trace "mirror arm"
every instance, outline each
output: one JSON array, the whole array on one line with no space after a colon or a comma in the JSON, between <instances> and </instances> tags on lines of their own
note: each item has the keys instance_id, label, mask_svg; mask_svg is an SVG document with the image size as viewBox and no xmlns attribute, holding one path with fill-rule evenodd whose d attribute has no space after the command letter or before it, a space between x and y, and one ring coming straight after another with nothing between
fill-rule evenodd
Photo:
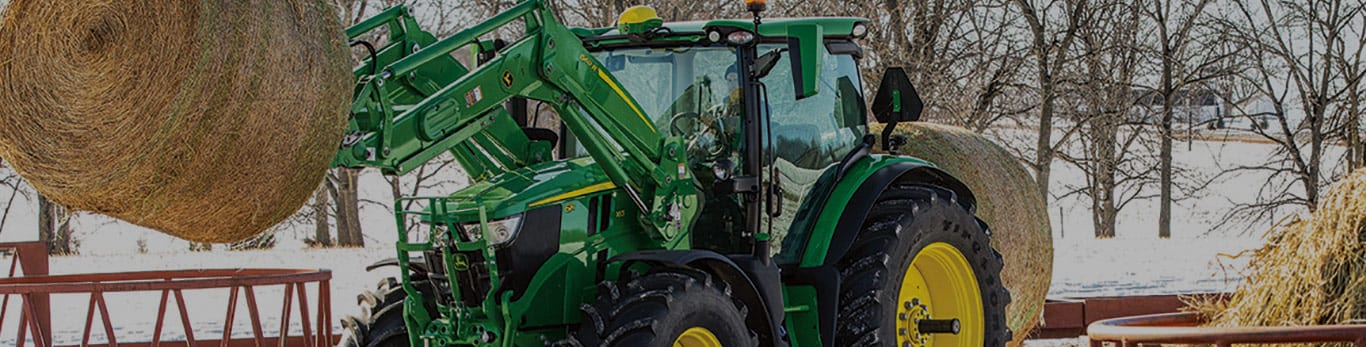
<instances>
[{"instance_id":1,"label":"mirror arm","mask_svg":"<svg viewBox=\"0 0 1366 347\"><path fill-rule=\"evenodd\" d=\"M882 132L882 144L883 150L895 155L896 148L892 145L891 138L893 133L898 123L896 120L892 120L886 123L885 122Z\"/></svg>"}]
</instances>

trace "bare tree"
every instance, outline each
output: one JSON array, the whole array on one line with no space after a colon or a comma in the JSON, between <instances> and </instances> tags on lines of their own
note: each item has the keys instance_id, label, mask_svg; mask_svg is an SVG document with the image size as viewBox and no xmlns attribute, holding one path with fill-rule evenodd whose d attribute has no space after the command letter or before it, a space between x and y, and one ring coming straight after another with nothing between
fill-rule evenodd
<instances>
[{"instance_id":1,"label":"bare tree","mask_svg":"<svg viewBox=\"0 0 1366 347\"><path fill-rule=\"evenodd\" d=\"M1366 141L1363 141L1362 112L1362 100L1364 91L1359 81L1348 81L1347 86L1345 115L1342 119L1346 151L1346 162L1348 170L1366 167ZM1366 71L1363 65L1363 52L1366 52L1366 23L1351 23L1347 29L1352 33L1343 38L1342 42L1352 48L1347 48L1336 61L1338 68L1347 76L1362 76Z\"/></svg>"},{"instance_id":2,"label":"bare tree","mask_svg":"<svg viewBox=\"0 0 1366 347\"><path fill-rule=\"evenodd\" d=\"M1155 49L1159 64L1160 81L1155 89L1161 101L1159 170L1160 182L1158 233L1160 238L1169 238L1171 234L1171 213L1173 198L1173 132L1174 110L1178 94L1190 86L1214 77L1209 68L1222 60L1222 56L1209 54L1198 45L1196 28L1202 24L1205 8L1213 1L1209 0L1150 0L1141 4L1142 13L1156 26Z\"/></svg>"},{"instance_id":3,"label":"bare tree","mask_svg":"<svg viewBox=\"0 0 1366 347\"><path fill-rule=\"evenodd\" d=\"M1360 89L1357 85L1353 85L1353 91L1348 95L1352 95L1352 104L1351 108L1353 115L1348 118L1347 129L1347 154L1349 167L1355 169L1366 167L1366 141L1363 141L1363 130L1361 112L1361 100Z\"/></svg>"},{"instance_id":4,"label":"bare tree","mask_svg":"<svg viewBox=\"0 0 1366 347\"><path fill-rule=\"evenodd\" d=\"M1237 167L1232 170L1266 172L1270 177L1256 202L1241 204L1227 216L1245 215L1238 219L1267 218L1279 207L1298 206L1313 210L1318 203L1321 191L1334 176L1333 163L1349 163L1349 159L1326 161L1329 146L1346 139L1351 128L1360 124L1358 93L1363 72L1359 65L1366 5L1357 1L1316 1L1305 3L1262 0L1233 3L1220 29L1229 35L1227 42L1235 44L1241 63L1238 75L1226 82L1240 95L1231 97L1237 116L1251 120L1272 119L1265 127L1253 127L1254 132L1277 145L1276 158L1263 165Z\"/></svg>"},{"instance_id":5,"label":"bare tree","mask_svg":"<svg viewBox=\"0 0 1366 347\"><path fill-rule=\"evenodd\" d=\"M1039 110L1036 152L1030 165L1035 171L1039 189L1045 197L1049 196L1052 163L1055 156L1057 144L1053 141L1053 132L1058 81L1055 76L1067 61L1067 55L1076 39L1081 17L1087 6L1088 0L1012 0L1019 10L1028 27L1032 38L1031 53L1034 57Z\"/></svg>"},{"instance_id":6,"label":"bare tree","mask_svg":"<svg viewBox=\"0 0 1366 347\"><path fill-rule=\"evenodd\" d=\"M926 103L926 119L982 131L1008 116L1028 111L1008 107L1015 105L1008 99L1023 87L1019 81L1027 47L1014 29L1021 25L1005 0L940 0L913 2L887 0L867 2L845 2L817 1L795 2L781 11L788 16L810 16L837 15L861 17L870 19L870 41L876 43L865 46L866 54L863 60L865 89L872 91L886 67L905 67Z\"/></svg>"},{"instance_id":7,"label":"bare tree","mask_svg":"<svg viewBox=\"0 0 1366 347\"><path fill-rule=\"evenodd\" d=\"M1099 238L1114 237L1119 212L1130 203L1140 198L1146 185L1151 183L1152 164L1141 147L1149 144L1150 135L1141 124L1129 121L1134 105L1132 84L1137 74L1141 72L1141 39L1146 33L1141 26L1138 9L1129 2L1111 0L1096 0L1082 12L1084 24L1078 27L1077 62L1060 74L1065 83L1061 84L1067 118L1075 123L1075 135L1071 139L1078 143L1076 156L1065 149L1057 152L1060 158L1081 170L1087 178L1084 185L1066 194L1081 193L1091 199L1094 234Z\"/></svg>"}]
</instances>

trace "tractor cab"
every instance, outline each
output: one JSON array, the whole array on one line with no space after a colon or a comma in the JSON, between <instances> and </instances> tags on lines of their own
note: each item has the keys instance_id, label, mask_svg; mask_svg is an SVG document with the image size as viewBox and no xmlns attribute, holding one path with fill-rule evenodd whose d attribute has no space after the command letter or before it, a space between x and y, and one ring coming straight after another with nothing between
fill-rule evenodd
<instances>
[{"instance_id":1,"label":"tractor cab","mask_svg":"<svg viewBox=\"0 0 1366 347\"><path fill-rule=\"evenodd\" d=\"M858 18L771 19L761 23L756 33L754 20L719 20L664 23L647 7L634 7L624 12L615 28L575 29L586 47L639 103L650 120L669 135L682 137L687 145L689 170L693 173L703 197L702 213L693 229L693 246L736 253L749 245L742 240L751 230L774 230L772 249L776 254L799 208L823 173L857 148L868 131L862 82L858 63L864 52L855 41L867 33L866 20ZM746 201L740 193L762 190L781 205L779 209L763 212L756 201Z\"/></svg>"}]
</instances>

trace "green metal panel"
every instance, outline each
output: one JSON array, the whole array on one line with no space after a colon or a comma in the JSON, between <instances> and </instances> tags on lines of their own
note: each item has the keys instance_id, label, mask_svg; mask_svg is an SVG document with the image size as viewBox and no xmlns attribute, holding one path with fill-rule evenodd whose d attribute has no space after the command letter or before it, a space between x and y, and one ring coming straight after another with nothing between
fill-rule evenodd
<instances>
[{"instance_id":1,"label":"green metal panel","mask_svg":"<svg viewBox=\"0 0 1366 347\"><path fill-rule=\"evenodd\" d=\"M789 27L796 25L817 25L823 28L825 37L851 37L855 25L859 23L867 23L868 19L852 17L812 17L810 18L774 18L764 19L759 34L768 37L784 37L788 36ZM718 27L735 28L753 32L753 19L720 19L722 20L677 22L664 23L663 27L668 29L675 33L696 33L701 37L705 28ZM600 36L611 36L621 34L613 28L580 29L576 27L576 32L585 37Z\"/></svg>"},{"instance_id":2,"label":"green metal panel","mask_svg":"<svg viewBox=\"0 0 1366 347\"><path fill-rule=\"evenodd\" d=\"M862 185L866 179L881 168L898 163L908 162L924 165L932 165L925 161L910 157L874 155L862 159L855 163L835 187L818 215L794 223L794 229L810 225L810 233L800 260L800 267L813 267L822 265L829 250L829 245L835 231L839 218L844 211L843 207L852 199L858 187Z\"/></svg>"},{"instance_id":3,"label":"green metal panel","mask_svg":"<svg viewBox=\"0 0 1366 347\"><path fill-rule=\"evenodd\" d=\"M788 35L790 46L789 58L792 62L793 75L796 83L796 97L800 99L816 95L819 91L821 78L820 74L823 66L821 59L825 51L822 26L815 24L794 24L788 26Z\"/></svg>"}]
</instances>

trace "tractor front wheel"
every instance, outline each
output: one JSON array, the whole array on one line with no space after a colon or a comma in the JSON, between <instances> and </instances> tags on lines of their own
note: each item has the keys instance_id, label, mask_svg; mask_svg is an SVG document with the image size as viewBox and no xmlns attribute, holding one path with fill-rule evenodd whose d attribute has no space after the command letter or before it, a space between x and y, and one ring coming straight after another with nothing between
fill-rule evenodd
<instances>
[{"instance_id":1,"label":"tractor front wheel","mask_svg":"<svg viewBox=\"0 0 1366 347\"><path fill-rule=\"evenodd\" d=\"M863 223L863 227L849 253L839 262L841 277L839 320L836 344L840 346L1003 346L1012 338L1003 316L1010 298L1000 279L1003 258L990 245L990 230L968 210L956 202L955 196L951 191L928 185L901 184L892 186L883 192Z\"/></svg>"},{"instance_id":2,"label":"tractor front wheel","mask_svg":"<svg viewBox=\"0 0 1366 347\"><path fill-rule=\"evenodd\" d=\"M619 283L604 283L598 298L594 303L583 307L584 319L571 345L585 346L724 347L757 345L756 337L745 324L746 311L744 305L732 297L725 283L713 280L706 272L687 269L663 269Z\"/></svg>"},{"instance_id":3,"label":"tractor front wheel","mask_svg":"<svg viewBox=\"0 0 1366 347\"><path fill-rule=\"evenodd\" d=\"M357 297L362 307L362 317L349 317L343 320L344 335L337 347L409 347L409 336L404 319L404 301L407 295L397 280L393 278L387 278L378 284L376 290L365 292ZM429 313L436 314L430 287L426 280L414 281L414 285L427 299Z\"/></svg>"}]
</instances>

